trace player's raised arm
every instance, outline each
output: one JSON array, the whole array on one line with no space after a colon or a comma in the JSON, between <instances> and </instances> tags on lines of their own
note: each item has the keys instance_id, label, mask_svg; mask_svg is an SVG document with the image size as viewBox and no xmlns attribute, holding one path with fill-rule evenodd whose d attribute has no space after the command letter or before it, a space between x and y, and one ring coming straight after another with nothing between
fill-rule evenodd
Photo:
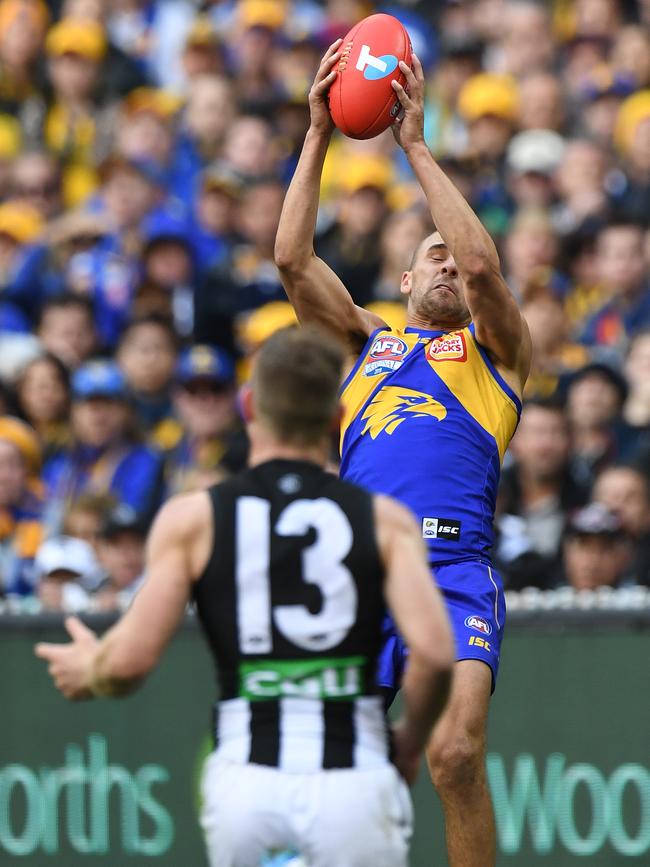
<instances>
[{"instance_id":1,"label":"player's raised arm","mask_svg":"<svg viewBox=\"0 0 650 867\"><path fill-rule=\"evenodd\" d=\"M433 726L443 710L448 697L455 658L451 628L442 597L431 577L427 564L424 546L415 520L407 509L390 498L377 496L375 502L379 546L386 567L385 594L387 605L409 649L409 657L403 682L404 718L396 725L396 763L409 782L417 771L420 755L427 742Z\"/></svg>"},{"instance_id":2,"label":"player's raised arm","mask_svg":"<svg viewBox=\"0 0 650 867\"><path fill-rule=\"evenodd\" d=\"M275 262L279 269L283 285L301 323L313 323L321 326L342 339L352 351L358 353L371 332L385 324L380 318L355 305L347 289L325 262L315 255L313 241L317 215L322 170L333 127L327 104L327 92L337 73L335 68L340 40L336 40L330 47L324 56L309 95L311 122L295 172L286 195L275 243Z\"/></svg>"},{"instance_id":3,"label":"player's raised arm","mask_svg":"<svg viewBox=\"0 0 650 867\"><path fill-rule=\"evenodd\" d=\"M475 326L476 339L493 355L494 360L518 375L522 385L527 376L530 363L530 336L517 304L502 276L498 254L493 240L460 192L436 163L426 145L423 132L424 76L419 59L413 54L413 71L401 61L400 66L407 78L408 92L395 80L392 85L404 109L404 116L393 128L397 140L403 149L426 196L432 218L454 259L464 284L467 303Z\"/></svg>"},{"instance_id":4,"label":"player's raised arm","mask_svg":"<svg viewBox=\"0 0 650 867\"><path fill-rule=\"evenodd\" d=\"M36 646L36 654L49 662L49 669L58 689L69 699L125 695L135 690L157 663L183 617L190 596L192 583L202 570L211 540L209 499L204 492L174 498L165 504L154 522L148 544L145 582L122 618L100 639L77 618L71 617L66 620L66 627L73 641L66 645L42 643Z\"/></svg>"}]
</instances>

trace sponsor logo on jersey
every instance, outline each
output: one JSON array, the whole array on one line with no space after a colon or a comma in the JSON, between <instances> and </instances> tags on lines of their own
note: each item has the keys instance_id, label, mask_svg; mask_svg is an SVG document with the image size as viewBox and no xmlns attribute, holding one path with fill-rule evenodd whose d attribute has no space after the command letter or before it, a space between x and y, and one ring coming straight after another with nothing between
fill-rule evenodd
<instances>
[{"instance_id":1,"label":"sponsor logo on jersey","mask_svg":"<svg viewBox=\"0 0 650 867\"><path fill-rule=\"evenodd\" d=\"M376 80L381 79L392 73L396 69L398 64L398 60L396 56L389 54L379 56L375 56L371 53L370 46L363 44L361 47L358 59L356 65L357 70L363 73L365 80Z\"/></svg>"},{"instance_id":2,"label":"sponsor logo on jersey","mask_svg":"<svg viewBox=\"0 0 650 867\"><path fill-rule=\"evenodd\" d=\"M403 422L411 418L429 416L441 421L447 413L444 406L427 394L410 389L397 386L383 386L363 412L362 419L366 419L366 425L362 431L362 435L368 432L373 440L383 431L390 435Z\"/></svg>"},{"instance_id":3,"label":"sponsor logo on jersey","mask_svg":"<svg viewBox=\"0 0 650 867\"><path fill-rule=\"evenodd\" d=\"M461 526L461 522L453 519L425 517L422 520L422 536L426 539L438 539L457 540L460 538Z\"/></svg>"},{"instance_id":4,"label":"sponsor logo on jersey","mask_svg":"<svg viewBox=\"0 0 650 867\"><path fill-rule=\"evenodd\" d=\"M409 348L405 341L393 335L383 335L376 338L367 357L363 376L374 376L384 374L398 369L402 365L404 357L408 352Z\"/></svg>"},{"instance_id":5,"label":"sponsor logo on jersey","mask_svg":"<svg viewBox=\"0 0 650 867\"><path fill-rule=\"evenodd\" d=\"M468 627L478 631L486 635L490 635L492 631L492 626L487 620L477 615L470 615L465 619L464 624Z\"/></svg>"},{"instance_id":6,"label":"sponsor logo on jersey","mask_svg":"<svg viewBox=\"0 0 650 867\"><path fill-rule=\"evenodd\" d=\"M366 660L362 657L344 657L295 660L259 660L241 663L239 668L240 682L240 695L250 701L256 701L292 697L319 699L351 700L362 694L363 684L362 670Z\"/></svg>"},{"instance_id":7,"label":"sponsor logo on jersey","mask_svg":"<svg viewBox=\"0 0 650 867\"><path fill-rule=\"evenodd\" d=\"M464 336L461 332L457 332L441 336L432 340L427 350L427 356L432 362L449 361L456 361L463 362L467 360L467 349Z\"/></svg>"}]
</instances>

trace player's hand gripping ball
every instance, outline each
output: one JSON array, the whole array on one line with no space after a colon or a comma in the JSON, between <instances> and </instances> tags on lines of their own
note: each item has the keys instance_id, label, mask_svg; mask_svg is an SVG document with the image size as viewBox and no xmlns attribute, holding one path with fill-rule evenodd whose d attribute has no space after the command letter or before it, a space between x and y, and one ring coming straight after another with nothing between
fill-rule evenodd
<instances>
[{"instance_id":1,"label":"player's hand gripping ball","mask_svg":"<svg viewBox=\"0 0 650 867\"><path fill-rule=\"evenodd\" d=\"M338 73L329 90L329 110L334 123L347 136L357 139L368 139L381 133L394 122L400 110L400 104L391 85L391 80L397 80L402 86L406 86L406 79L399 67L399 62L403 61L410 67L412 49L408 33L399 20L389 14L375 14L364 19L352 28L344 38L339 50L340 58L334 68Z\"/></svg>"}]
</instances>

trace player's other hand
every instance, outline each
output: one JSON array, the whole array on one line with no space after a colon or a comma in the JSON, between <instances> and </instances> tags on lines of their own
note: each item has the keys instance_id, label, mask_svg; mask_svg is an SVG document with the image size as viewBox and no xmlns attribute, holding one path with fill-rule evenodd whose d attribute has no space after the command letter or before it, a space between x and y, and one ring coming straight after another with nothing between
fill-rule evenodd
<instances>
[{"instance_id":1,"label":"player's other hand","mask_svg":"<svg viewBox=\"0 0 650 867\"><path fill-rule=\"evenodd\" d=\"M412 786L417 778L422 754L422 750L417 748L403 724L398 722L392 729L394 756L393 754L393 761L397 769L408 785Z\"/></svg>"},{"instance_id":2,"label":"player's other hand","mask_svg":"<svg viewBox=\"0 0 650 867\"><path fill-rule=\"evenodd\" d=\"M311 119L311 128L321 133L330 135L334 128L328 105L327 96L330 87L336 77L337 73L335 66L340 56L338 49L343 39L339 38L331 44L323 57L309 94L309 103Z\"/></svg>"},{"instance_id":3,"label":"player's other hand","mask_svg":"<svg viewBox=\"0 0 650 867\"><path fill-rule=\"evenodd\" d=\"M407 152L413 145L424 142L424 95L425 81L423 69L418 57L413 52L412 57L413 68L411 69L404 61L400 61L399 66L407 81L406 89L394 79L391 84L399 99L402 109L391 127L395 138L399 145Z\"/></svg>"},{"instance_id":4,"label":"player's other hand","mask_svg":"<svg viewBox=\"0 0 650 867\"><path fill-rule=\"evenodd\" d=\"M92 671L98 643L97 636L76 617L67 617L64 624L73 641L67 644L38 643L35 648L35 655L49 663L48 669L58 690L69 700L78 700L92 697Z\"/></svg>"}]
</instances>

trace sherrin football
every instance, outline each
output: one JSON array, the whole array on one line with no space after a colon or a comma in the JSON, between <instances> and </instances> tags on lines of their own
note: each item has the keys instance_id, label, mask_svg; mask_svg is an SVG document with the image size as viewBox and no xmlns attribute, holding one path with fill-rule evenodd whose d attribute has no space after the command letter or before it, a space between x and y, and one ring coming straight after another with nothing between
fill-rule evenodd
<instances>
[{"instance_id":1,"label":"sherrin football","mask_svg":"<svg viewBox=\"0 0 650 867\"><path fill-rule=\"evenodd\" d=\"M410 66L412 49L408 33L399 20L389 14L374 14L364 19L354 26L345 37L339 49L341 56L335 67L338 73L329 90L329 108L334 123L347 136L357 139L368 139L381 133L392 124L400 109L398 98L390 83L395 79L405 87L405 77L398 67L400 59Z\"/></svg>"}]
</instances>

